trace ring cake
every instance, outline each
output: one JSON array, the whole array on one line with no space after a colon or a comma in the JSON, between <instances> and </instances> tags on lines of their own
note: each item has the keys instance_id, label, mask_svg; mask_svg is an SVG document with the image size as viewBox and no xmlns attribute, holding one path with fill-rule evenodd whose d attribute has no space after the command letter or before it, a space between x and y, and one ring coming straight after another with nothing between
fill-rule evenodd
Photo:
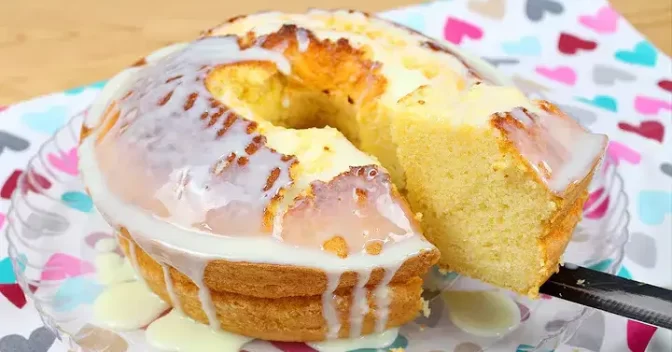
<instances>
[{"instance_id":1,"label":"ring cake","mask_svg":"<svg viewBox=\"0 0 672 352\"><path fill-rule=\"evenodd\" d=\"M305 14L263 13L233 18L192 42L173 45L153 53L111 79L89 111L81 133L80 165L84 183L99 211L118 231L121 244L137 272L152 291L193 319L225 330L257 338L288 341L313 341L360 336L402 325L414 319L421 307L422 275L437 262L445 268L532 296L558 265L559 259L581 214L587 186L606 144L604 136L590 134L548 102L531 100L461 54L408 29L359 12L313 10Z\"/></svg>"}]
</instances>

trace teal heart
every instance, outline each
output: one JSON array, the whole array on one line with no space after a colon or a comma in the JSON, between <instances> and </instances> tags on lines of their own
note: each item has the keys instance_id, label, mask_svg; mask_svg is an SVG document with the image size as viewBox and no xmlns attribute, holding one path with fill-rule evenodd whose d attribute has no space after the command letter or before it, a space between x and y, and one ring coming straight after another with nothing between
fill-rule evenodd
<instances>
[{"instance_id":1,"label":"teal heart","mask_svg":"<svg viewBox=\"0 0 672 352\"><path fill-rule=\"evenodd\" d=\"M634 50L631 51L627 50L620 50L615 53L615 58L620 61L630 64L652 67L656 65L657 57L657 53L656 49L652 44L647 41L642 41L635 45Z\"/></svg>"},{"instance_id":2,"label":"teal heart","mask_svg":"<svg viewBox=\"0 0 672 352\"><path fill-rule=\"evenodd\" d=\"M524 344L521 344L517 347L516 352L525 352L534 351L536 350L536 346ZM547 352L554 352L554 350L551 350Z\"/></svg>"},{"instance_id":3,"label":"teal heart","mask_svg":"<svg viewBox=\"0 0 672 352\"><path fill-rule=\"evenodd\" d=\"M423 32L425 28L425 19L423 15L419 13L411 13L409 14L408 14L404 21L404 24L408 27L419 32Z\"/></svg>"},{"instance_id":4,"label":"teal heart","mask_svg":"<svg viewBox=\"0 0 672 352\"><path fill-rule=\"evenodd\" d=\"M102 89L107 82L108 81L104 80L102 81L96 82L91 84L74 88L69 89L65 91L64 92L65 95L75 95L79 94L88 88L98 89Z\"/></svg>"},{"instance_id":5,"label":"teal heart","mask_svg":"<svg viewBox=\"0 0 672 352\"><path fill-rule=\"evenodd\" d=\"M617 105L617 101L613 98L609 96L602 95L598 95L591 99L580 97L576 99L580 101L600 108L614 112L618 111Z\"/></svg>"},{"instance_id":6,"label":"teal heart","mask_svg":"<svg viewBox=\"0 0 672 352\"><path fill-rule=\"evenodd\" d=\"M538 56L541 52L541 45L539 41L536 37L530 36L525 36L516 41L510 42L502 42L502 49L505 53L510 55L529 56Z\"/></svg>"},{"instance_id":7,"label":"teal heart","mask_svg":"<svg viewBox=\"0 0 672 352\"><path fill-rule=\"evenodd\" d=\"M613 261L610 259L606 259L604 260L599 262L595 264L588 267L590 269L598 271L605 272L611 265ZM618 270L617 276L619 276L628 279L632 279L632 276L628 269L623 266Z\"/></svg>"},{"instance_id":8,"label":"teal heart","mask_svg":"<svg viewBox=\"0 0 672 352\"><path fill-rule=\"evenodd\" d=\"M65 204L71 208L84 212L90 212L93 207L93 203L91 199L87 194L81 192L75 191L63 193L61 199Z\"/></svg>"},{"instance_id":9,"label":"teal heart","mask_svg":"<svg viewBox=\"0 0 672 352\"><path fill-rule=\"evenodd\" d=\"M12 284L17 282L16 277L13 268L11 260L8 256L0 261L0 284ZM26 263L26 255L19 255L19 259L18 261L21 272L25 271Z\"/></svg>"},{"instance_id":10,"label":"teal heart","mask_svg":"<svg viewBox=\"0 0 672 352\"><path fill-rule=\"evenodd\" d=\"M81 276L69 278L63 281L53 299L53 306L56 311L61 312L69 312L84 304L92 304L101 292L103 291L104 287L93 280L89 278Z\"/></svg>"},{"instance_id":11,"label":"teal heart","mask_svg":"<svg viewBox=\"0 0 672 352\"><path fill-rule=\"evenodd\" d=\"M54 106L45 111L39 112L31 112L23 114L21 117L22 122L28 126L32 130L45 133L50 135L54 133L65 124L69 112L65 106Z\"/></svg>"},{"instance_id":12,"label":"teal heart","mask_svg":"<svg viewBox=\"0 0 672 352\"><path fill-rule=\"evenodd\" d=\"M658 225L664 222L666 214L672 215L672 192L658 191L641 191L639 195L639 200L638 213L641 221L646 224L651 225Z\"/></svg>"},{"instance_id":13,"label":"teal heart","mask_svg":"<svg viewBox=\"0 0 672 352\"><path fill-rule=\"evenodd\" d=\"M384 350L402 349L403 350L407 348L408 344L408 340L403 335L399 334L398 336L392 344L388 346L383 349ZM369 348L364 348L362 349L351 350L347 352L378 352L382 349Z\"/></svg>"}]
</instances>

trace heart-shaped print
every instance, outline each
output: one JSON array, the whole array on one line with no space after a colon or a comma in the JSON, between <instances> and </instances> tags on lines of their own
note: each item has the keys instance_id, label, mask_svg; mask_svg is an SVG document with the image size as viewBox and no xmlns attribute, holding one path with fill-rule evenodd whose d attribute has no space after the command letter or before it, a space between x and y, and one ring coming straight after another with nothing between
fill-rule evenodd
<instances>
[{"instance_id":1,"label":"heart-shaped print","mask_svg":"<svg viewBox=\"0 0 672 352\"><path fill-rule=\"evenodd\" d=\"M59 152L59 154L49 153L47 157L50 163L58 170L73 176L76 176L78 173L78 163L77 148L73 148L66 152Z\"/></svg>"},{"instance_id":2,"label":"heart-shaped print","mask_svg":"<svg viewBox=\"0 0 672 352\"><path fill-rule=\"evenodd\" d=\"M505 0L482 0L478 1L472 0L468 2L468 7L471 11L493 19L502 19L504 16L506 11L505 4Z\"/></svg>"},{"instance_id":3,"label":"heart-shaped print","mask_svg":"<svg viewBox=\"0 0 672 352\"><path fill-rule=\"evenodd\" d=\"M541 66L535 67L535 72L549 79L568 85L574 85L576 81L577 77L575 71L571 68L567 66L561 66L553 68Z\"/></svg>"},{"instance_id":4,"label":"heart-shaped print","mask_svg":"<svg viewBox=\"0 0 672 352\"><path fill-rule=\"evenodd\" d=\"M80 276L92 273L95 271L94 266L90 263L64 253L54 253L48 260L41 274L40 281L59 280L63 280L67 278Z\"/></svg>"},{"instance_id":5,"label":"heart-shaped print","mask_svg":"<svg viewBox=\"0 0 672 352\"><path fill-rule=\"evenodd\" d=\"M597 84L609 86L613 85L617 81L622 81L626 82L635 80L636 76L626 71L611 67L598 64L593 68L593 81Z\"/></svg>"},{"instance_id":6,"label":"heart-shaped print","mask_svg":"<svg viewBox=\"0 0 672 352\"><path fill-rule=\"evenodd\" d=\"M529 80L521 77L515 74L512 78L513 83L524 92L529 94L539 92L545 92L549 90L549 88L534 81Z\"/></svg>"},{"instance_id":7,"label":"heart-shaped print","mask_svg":"<svg viewBox=\"0 0 672 352\"><path fill-rule=\"evenodd\" d=\"M597 114L592 111L574 106L564 105L560 105L561 110L571 117L576 120L584 126L589 126L593 124L597 119Z\"/></svg>"},{"instance_id":8,"label":"heart-shaped print","mask_svg":"<svg viewBox=\"0 0 672 352\"><path fill-rule=\"evenodd\" d=\"M658 114L662 110L668 110L672 111L672 103L668 101L644 96L637 96L635 99L635 107L637 111L643 114L648 115L653 115Z\"/></svg>"},{"instance_id":9,"label":"heart-shaped print","mask_svg":"<svg viewBox=\"0 0 672 352\"><path fill-rule=\"evenodd\" d=\"M54 133L65 124L69 112L65 106L54 106L44 111L26 113L21 116L21 120L30 128L35 131L44 133L50 135Z\"/></svg>"},{"instance_id":10,"label":"heart-shaped print","mask_svg":"<svg viewBox=\"0 0 672 352\"><path fill-rule=\"evenodd\" d=\"M662 172L668 176L672 177L672 164L668 163L663 163L662 165L661 163L660 169ZM1 227L1 221L0 223L0 229Z\"/></svg>"},{"instance_id":11,"label":"heart-shaped print","mask_svg":"<svg viewBox=\"0 0 672 352\"><path fill-rule=\"evenodd\" d=\"M5 214L1 213L0 214L0 230L2 230L4 223L4 222L6 218Z\"/></svg>"},{"instance_id":12,"label":"heart-shaped print","mask_svg":"<svg viewBox=\"0 0 672 352\"><path fill-rule=\"evenodd\" d=\"M5 149L15 151L22 151L28 148L31 144L27 140L9 133L9 132L0 131L0 156Z\"/></svg>"},{"instance_id":13,"label":"heart-shaped print","mask_svg":"<svg viewBox=\"0 0 672 352\"><path fill-rule=\"evenodd\" d=\"M53 344L56 338L53 332L45 327L40 327L33 331L27 339L20 335L15 334L6 336L0 339L0 352L47 352Z\"/></svg>"},{"instance_id":14,"label":"heart-shaped print","mask_svg":"<svg viewBox=\"0 0 672 352\"><path fill-rule=\"evenodd\" d=\"M32 213L28 216L27 223L29 223L32 228L24 227L23 232L24 237L31 239L36 239L42 236L57 236L66 232L70 225L69 221L64 217L56 213L40 211Z\"/></svg>"},{"instance_id":15,"label":"heart-shaped print","mask_svg":"<svg viewBox=\"0 0 672 352\"><path fill-rule=\"evenodd\" d=\"M460 19L453 17L448 17L444 25L443 33L445 39L454 44L458 45L462 42L464 38L468 38L478 40L482 38L483 32L481 28L475 25Z\"/></svg>"},{"instance_id":16,"label":"heart-shaped print","mask_svg":"<svg viewBox=\"0 0 672 352\"><path fill-rule=\"evenodd\" d=\"M567 343L567 345L578 347L591 351L600 351L604 339L605 329L605 322L604 315L600 312L595 312L587 318L585 320L577 331Z\"/></svg>"},{"instance_id":17,"label":"heart-shaped print","mask_svg":"<svg viewBox=\"0 0 672 352\"><path fill-rule=\"evenodd\" d=\"M270 343L276 348L284 352L318 352L318 351L309 346L304 343L294 342L285 342L271 341Z\"/></svg>"},{"instance_id":18,"label":"heart-shaped print","mask_svg":"<svg viewBox=\"0 0 672 352\"><path fill-rule=\"evenodd\" d=\"M538 56L541 52L541 45L539 41L536 37L532 36L525 36L516 41L510 42L502 42L502 49L505 53L509 55L520 56Z\"/></svg>"},{"instance_id":19,"label":"heart-shaped print","mask_svg":"<svg viewBox=\"0 0 672 352\"><path fill-rule=\"evenodd\" d=\"M73 338L77 343L77 345L82 347L86 351L124 352L126 352L128 348L128 344L126 340L117 334L113 332L90 324L86 324L77 332Z\"/></svg>"},{"instance_id":20,"label":"heart-shaped print","mask_svg":"<svg viewBox=\"0 0 672 352\"><path fill-rule=\"evenodd\" d=\"M668 80L664 79L658 82L657 85L664 90L665 90L672 93L672 80Z\"/></svg>"},{"instance_id":21,"label":"heart-shaped print","mask_svg":"<svg viewBox=\"0 0 672 352\"><path fill-rule=\"evenodd\" d=\"M558 40L558 49L562 54L572 55L576 53L580 50L590 51L594 50L597 46L597 42L583 39L577 36L562 32Z\"/></svg>"},{"instance_id":22,"label":"heart-shaped print","mask_svg":"<svg viewBox=\"0 0 672 352\"><path fill-rule=\"evenodd\" d=\"M663 223L665 216L672 213L672 192L666 191L646 190L640 192L638 200L639 205L638 210L639 217L642 222L649 225L658 225Z\"/></svg>"},{"instance_id":23,"label":"heart-shaped print","mask_svg":"<svg viewBox=\"0 0 672 352\"><path fill-rule=\"evenodd\" d=\"M591 29L598 33L604 34L609 33L614 33L617 29L618 21L620 17L618 13L609 6L602 6L595 15L583 15L579 17L579 22L586 27Z\"/></svg>"},{"instance_id":24,"label":"heart-shaped print","mask_svg":"<svg viewBox=\"0 0 672 352\"><path fill-rule=\"evenodd\" d=\"M627 132L631 132L637 134L646 138L655 140L662 143L664 136L664 126L660 122L656 121L643 121L637 126L624 122L618 123L618 128L622 130Z\"/></svg>"},{"instance_id":25,"label":"heart-shaped print","mask_svg":"<svg viewBox=\"0 0 672 352\"><path fill-rule=\"evenodd\" d=\"M657 61L657 52L654 46L647 41L641 41L631 50L620 50L615 53L615 58L620 61L625 63L644 66L651 67L655 66Z\"/></svg>"},{"instance_id":26,"label":"heart-shaped print","mask_svg":"<svg viewBox=\"0 0 672 352\"><path fill-rule=\"evenodd\" d=\"M92 211L93 207L93 203L90 197L86 194L81 192L76 191L66 192L67 193L62 194L61 199L66 205L74 209L87 213Z\"/></svg>"},{"instance_id":27,"label":"heart-shaped print","mask_svg":"<svg viewBox=\"0 0 672 352\"><path fill-rule=\"evenodd\" d=\"M641 154L633 149L619 142L615 141L610 141L605 154L609 155L609 159L613 160L617 167L619 165L621 160L625 161L631 164L636 165L640 163L641 159Z\"/></svg>"},{"instance_id":28,"label":"heart-shaped print","mask_svg":"<svg viewBox=\"0 0 672 352\"><path fill-rule=\"evenodd\" d=\"M606 259L604 260L599 262L595 264L588 266L589 269L602 272L606 272L612 265L614 260L610 259ZM620 267L622 268L618 271L617 276L619 276L628 279L632 279L632 277L630 273L625 267Z\"/></svg>"},{"instance_id":29,"label":"heart-shaped print","mask_svg":"<svg viewBox=\"0 0 672 352\"><path fill-rule=\"evenodd\" d=\"M0 113L7 110L9 107L10 106L0 105Z\"/></svg>"},{"instance_id":30,"label":"heart-shaped print","mask_svg":"<svg viewBox=\"0 0 672 352\"><path fill-rule=\"evenodd\" d=\"M88 88L97 89L102 89L108 81L104 80L87 85L69 89L64 91L65 96L66 95L77 95L84 91L84 90Z\"/></svg>"},{"instance_id":31,"label":"heart-shaped print","mask_svg":"<svg viewBox=\"0 0 672 352\"><path fill-rule=\"evenodd\" d=\"M632 320L628 320L626 327L627 344L631 352L645 352L652 338L657 329L656 327L640 323Z\"/></svg>"},{"instance_id":32,"label":"heart-shaped print","mask_svg":"<svg viewBox=\"0 0 672 352\"><path fill-rule=\"evenodd\" d=\"M558 15L562 13L564 9L562 5L558 2L549 0L528 0L526 6L526 14L529 19L534 22L538 22L544 17L545 13L549 13Z\"/></svg>"},{"instance_id":33,"label":"heart-shaped print","mask_svg":"<svg viewBox=\"0 0 672 352\"><path fill-rule=\"evenodd\" d=\"M16 278L13 265L10 257L4 257L0 262L0 284L11 284L16 283ZM19 259L17 260L21 273L25 270L27 259L25 255L19 255Z\"/></svg>"},{"instance_id":34,"label":"heart-shaped print","mask_svg":"<svg viewBox=\"0 0 672 352\"><path fill-rule=\"evenodd\" d=\"M579 97L577 100L609 111L616 112L618 111L617 102L613 97L602 95L598 95L591 99Z\"/></svg>"},{"instance_id":35,"label":"heart-shaped print","mask_svg":"<svg viewBox=\"0 0 672 352\"><path fill-rule=\"evenodd\" d=\"M25 179L23 193L25 193L29 190L36 193L41 193L42 191L51 187L49 180L33 171L28 178ZM7 179L0 190L0 198L6 199L10 199L18 184L19 179L23 172L20 170L14 170Z\"/></svg>"},{"instance_id":36,"label":"heart-shaped print","mask_svg":"<svg viewBox=\"0 0 672 352\"><path fill-rule=\"evenodd\" d=\"M27 304L27 300L25 295L22 289L18 283L11 284L0 284L0 294L6 298L12 304L19 309L21 309Z\"/></svg>"},{"instance_id":37,"label":"heart-shaped print","mask_svg":"<svg viewBox=\"0 0 672 352\"><path fill-rule=\"evenodd\" d=\"M591 192L589 196L584 205L584 216L588 219L599 219L603 218L607 211L609 207L609 197L602 197L604 190L603 188L599 188L597 191Z\"/></svg>"},{"instance_id":38,"label":"heart-shaped print","mask_svg":"<svg viewBox=\"0 0 672 352\"><path fill-rule=\"evenodd\" d=\"M104 289L104 287L96 282L96 281L89 278L79 276L81 277L70 277L62 282L53 298L53 309L59 312L69 312L74 310L81 305L91 305Z\"/></svg>"},{"instance_id":39,"label":"heart-shaped print","mask_svg":"<svg viewBox=\"0 0 672 352\"><path fill-rule=\"evenodd\" d=\"M517 64L521 61L515 58L486 58L484 57L483 59L492 65L496 67L497 67L501 65L513 65Z\"/></svg>"},{"instance_id":40,"label":"heart-shaped print","mask_svg":"<svg viewBox=\"0 0 672 352\"><path fill-rule=\"evenodd\" d=\"M657 259L657 255L656 242L654 238L644 233L635 232L630 237L629 241L626 246L625 254L628 259L645 268L653 269L655 267Z\"/></svg>"}]
</instances>

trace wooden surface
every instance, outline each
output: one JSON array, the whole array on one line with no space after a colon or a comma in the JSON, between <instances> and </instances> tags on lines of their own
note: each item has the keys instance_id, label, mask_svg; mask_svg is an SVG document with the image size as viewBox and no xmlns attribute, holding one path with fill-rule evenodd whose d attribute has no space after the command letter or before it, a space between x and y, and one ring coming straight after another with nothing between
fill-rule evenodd
<instances>
[{"instance_id":1,"label":"wooden surface","mask_svg":"<svg viewBox=\"0 0 672 352\"><path fill-rule=\"evenodd\" d=\"M271 9L287 11L303 10L310 6L352 8L373 12L421 2L418 0L176 0L117 0L111 1L95 0L0 0L0 104L7 104L39 95L85 84L108 78L122 68L152 50L172 42L193 38L200 30L212 26L233 15ZM672 0L612 0L612 5L656 45L668 54L672 54Z\"/></svg>"}]
</instances>

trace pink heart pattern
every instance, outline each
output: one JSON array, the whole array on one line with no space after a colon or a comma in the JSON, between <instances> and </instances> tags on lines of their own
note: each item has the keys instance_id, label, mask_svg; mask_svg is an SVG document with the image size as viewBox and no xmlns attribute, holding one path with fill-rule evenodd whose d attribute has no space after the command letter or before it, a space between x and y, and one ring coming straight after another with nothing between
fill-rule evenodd
<instances>
[{"instance_id":1,"label":"pink heart pattern","mask_svg":"<svg viewBox=\"0 0 672 352\"><path fill-rule=\"evenodd\" d=\"M47 157L51 165L52 165L58 170L68 174L74 176L78 175L78 161L77 148L73 148L66 152L60 152L57 154L53 153L49 153Z\"/></svg>"},{"instance_id":2,"label":"pink heart pattern","mask_svg":"<svg viewBox=\"0 0 672 352\"><path fill-rule=\"evenodd\" d=\"M453 17L448 17L445 23L443 33L446 40L452 43L457 45L461 44L465 37L471 39L478 40L483 37L483 30L479 27L473 24L457 18Z\"/></svg>"},{"instance_id":3,"label":"pink heart pattern","mask_svg":"<svg viewBox=\"0 0 672 352\"><path fill-rule=\"evenodd\" d=\"M668 110L672 111L672 103L659 99L643 96L637 96L635 99L635 109L642 114L647 115L653 115L658 114L662 110Z\"/></svg>"},{"instance_id":4,"label":"pink heart pattern","mask_svg":"<svg viewBox=\"0 0 672 352\"><path fill-rule=\"evenodd\" d=\"M566 66L560 66L553 68L542 66L538 66L535 70L537 73L549 79L568 85L575 85L577 78L576 72L570 67Z\"/></svg>"},{"instance_id":5,"label":"pink heart pattern","mask_svg":"<svg viewBox=\"0 0 672 352\"><path fill-rule=\"evenodd\" d=\"M617 30L619 17L621 16L614 10L610 6L601 7L595 15L583 15L579 17L579 23L586 27L591 29L600 34L606 34L613 33Z\"/></svg>"},{"instance_id":6,"label":"pink heart pattern","mask_svg":"<svg viewBox=\"0 0 672 352\"><path fill-rule=\"evenodd\" d=\"M606 152L616 165L619 165L621 160L625 161L631 164L636 165L640 163L641 159L641 154L638 152L622 143L615 141L611 141L609 144Z\"/></svg>"},{"instance_id":7,"label":"pink heart pattern","mask_svg":"<svg viewBox=\"0 0 672 352\"><path fill-rule=\"evenodd\" d=\"M90 262L83 261L78 258L62 253L54 253L48 260L41 274L40 281L59 280L63 280L67 278L90 274L96 272L93 266Z\"/></svg>"}]
</instances>

